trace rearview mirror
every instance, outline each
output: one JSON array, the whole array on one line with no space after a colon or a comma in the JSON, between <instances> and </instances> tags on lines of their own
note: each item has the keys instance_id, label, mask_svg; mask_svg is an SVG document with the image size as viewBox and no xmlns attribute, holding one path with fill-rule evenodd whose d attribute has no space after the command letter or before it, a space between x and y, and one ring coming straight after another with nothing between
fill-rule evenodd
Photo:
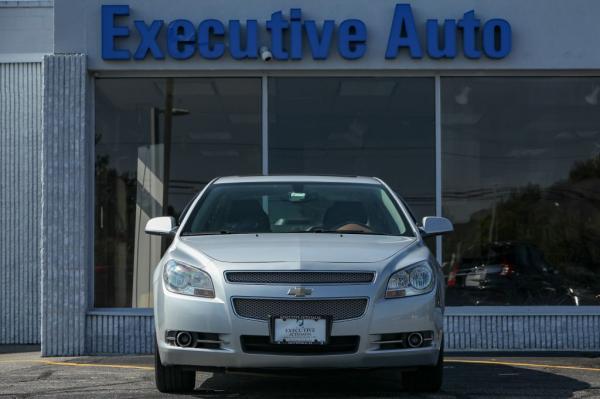
<instances>
[{"instance_id":1,"label":"rearview mirror","mask_svg":"<svg viewBox=\"0 0 600 399\"><path fill-rule=\"evenodd\" d=\"M453 231L453 226L451 222L447 218L441 217L424 217L422 220L422 224L419 228L422 234L425 236L439 235L451 232Z\"/></svg>"},{"instance_id":2,"label":"rearview mirror","mask_svg":"<svg viewBox=\"0 0 600 399\"><path fill-rule=\"evenodd\" d=\"M163 236L171 234L171 233L176 226L175 223L175 219L172 217L156 217L149 220L145 226L145 230L146 234Z\"/></svg>"}]
</instances>

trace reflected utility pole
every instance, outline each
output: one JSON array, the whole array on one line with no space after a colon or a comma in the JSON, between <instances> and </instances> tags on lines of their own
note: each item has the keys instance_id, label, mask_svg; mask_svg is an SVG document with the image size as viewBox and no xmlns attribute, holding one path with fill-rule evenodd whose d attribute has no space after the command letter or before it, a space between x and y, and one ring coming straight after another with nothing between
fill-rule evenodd
<instances>
[{"instance_id":1,"label":"reflected utility pole","mask_svg":"<svg viewBox=\"0 0 600 399\"><path fill-rule=\"evenodd\" d=\"M165 102L164 113L164 123L163 166L163 198L162 203L163 209L162 214L166 217L168 210L168 196L169 190L170 168L171 151L172 131L173 103L173 78L167 78L166 81Z\"/></svg>"},{"instance_id":2,"label":"reflected utility pole","mask_svg":"<svg viewBox=\"0 0 600 399\"><path fill-rule=\"evenodd\" d=\"M151 145L157 145L160 141L160 114L163 114L163 137L162 142L163 146L162 159L163 164L162 173L162 193L161 216L167 216L169 211L169 196L172 143L173 123L173 117L177 116L188 115L190 111L184 108L174 108L174 82L172 77L165 79L165 105L163 109L153 107L150 109L151 123L150 141ZM164 253L169 240L163 237L161 246Z\"/></svg>"},{"instance_id":3,"label":"reflected utility pole","mask_svg":"<svg viewBox=\"0 0 600 399\"><path fill-rule=\"evenodd\" d=\"M497 188L496 184L494 184L493 189L493 198L494 202L493 204L492 211L491 220L488 232L488 242L490 243L494 242L495 235L497 240L497 229L496 225L497 202L499 201Z\"/></svg>"}]
</instances>

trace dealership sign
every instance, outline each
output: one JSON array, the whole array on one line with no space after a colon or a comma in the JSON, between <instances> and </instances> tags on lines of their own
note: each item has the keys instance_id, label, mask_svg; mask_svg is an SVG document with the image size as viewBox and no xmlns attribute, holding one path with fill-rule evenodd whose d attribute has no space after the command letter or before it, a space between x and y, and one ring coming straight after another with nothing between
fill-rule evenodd
<instances>
[{"instance_id":1,"label":"dealership sign","mask_svg":"<svg viewBox=\"0 0 600 399\"><path fill-rule=\"evenodd\" d=\"M102 59L107 60L142 60L148 57L161 60L167 58L182 60L198 57L209 60L219 59L227 53L234 59L258 59L262 51L269 51L269 57L278 60L302 60L306 47L314 60L326 60L334 50L344 59L355 60L364 57L368 45L366 24L361 19L348 19L338 22L331 20L317 21L303 18L301 8L292 8L287 16L280 11L274 12L264 24L270 40L260 43L259 24L257 20L242 21L235 19L226 22L215 19L205 19L197 23L184 18L166 22L162 19L129 21L130 9L129 5L103 5L101 14L102 44ZM415 60L426 56L433 59L452 59L461 53L465 58L478 59L484 57L492 59L502 59L510 53L512 45L511 27L507 20L498 18L490 19L484 22L477 18L473 10L465 12L458 20L446 19L441 23L436 19L421 21L415 19L410 4L397 4L392 15L384 58L395 59L405 53ZM138 40L134 52L122 47L122 40L131 36L134 29ZM419 29L419 25L424 23L424 29Z\"/></svg>"}]
</instances>

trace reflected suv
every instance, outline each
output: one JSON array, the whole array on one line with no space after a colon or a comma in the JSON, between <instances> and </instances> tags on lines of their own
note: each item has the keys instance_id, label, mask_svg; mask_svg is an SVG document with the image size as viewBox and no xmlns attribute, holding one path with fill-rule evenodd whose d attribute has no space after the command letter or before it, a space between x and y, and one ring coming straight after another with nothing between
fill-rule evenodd
<instances>
[{"instance_id":1,"label":"reflected suv","mask_svg":"<svg viewBox=\"0 0 600 399\"><path fill-rule=\"evenodd\" d=\"M444 281L439 265L423 242L423 237L452 231L452 225L446 218L425 217L420 226L415 223L400 199L380 179L360 177L283 176L216 178L195 198L176 227L173 217L152 218L146 225L146 233L171 236L173 240L156 268L153 278L156 343L156 385L161 392L181 392L194 390L196 370L212 371L266 369L391 368L402 370L402 384L411 391L436 391L441 387L443 368L443 339Z\"/></svg>"},{"instance_id":2,"label":"reflected suv","mask_svg":"<svg viewBox=\"0 0 600 399\"><path fill-rule=\"evenodd\" d=\"M532 244L512 241L495 241L482 246L471 247L451 266L447 286L447 301L451 306L472 305L490 305L494 306L503 305L513 306L524 305L530 306L549 305L579 305L579 298L574 289L570 288L565 278L554 268L547 263L541 250Z\"/></svg>"}]
</instances>

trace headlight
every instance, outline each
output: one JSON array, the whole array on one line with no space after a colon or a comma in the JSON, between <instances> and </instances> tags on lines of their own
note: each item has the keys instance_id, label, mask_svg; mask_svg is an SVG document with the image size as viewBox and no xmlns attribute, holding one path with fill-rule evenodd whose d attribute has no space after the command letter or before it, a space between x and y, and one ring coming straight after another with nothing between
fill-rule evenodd
<instances>
[{"instance_id":1,"label":"headlight","mask_svg":"<svg viewBox=\"0 0 600 399\"><path fill-rule=\"evenodd\" d=\"M408 267L393 273L388 282L385 295L386 298L393 298L411 296L423 294L429 292L433 289L434 283L433 285L434 278L432 269L428 262L422 262Z\"/></svg>"},{"instance_id":2,"label":"headlight","mask_svg":"<svg viewBox=\"0 0 600 399\"><path fill-rule=\"evenodd\" d=\"M206 272L193 267L170 260L164 266L163 278L167 289L172 292L180 294L202 297L214 298L214 290L211 278Z\"/></svg>"}]
</instances>

